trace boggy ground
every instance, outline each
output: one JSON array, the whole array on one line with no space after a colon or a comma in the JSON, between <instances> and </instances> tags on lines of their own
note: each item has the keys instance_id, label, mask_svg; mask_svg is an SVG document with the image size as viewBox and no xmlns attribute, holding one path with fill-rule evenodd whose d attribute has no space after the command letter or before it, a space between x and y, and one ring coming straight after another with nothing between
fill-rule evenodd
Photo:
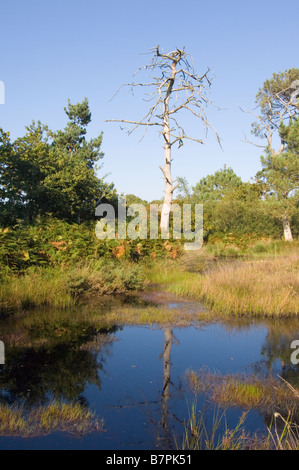
<instances>
[{"instance_id":1,"label":"boggy ground","mask_svg":"<svg viewBox=\"0 0 299 470\"><path fill-rule=\"evenodd\" d=\"M160 285L162 289L182 297L202 302L208 311L221 316L256 316L263 317L268 316L277 317L297 316L299 312L299 252L296 248L285 255L278 256L273 258L251 259L218 260L210 259L200 254L190 259L190 255L177 262L161 265L159 269L155 268L148 271L148 277L152 283Z\"/></svg>"}]
</instances>

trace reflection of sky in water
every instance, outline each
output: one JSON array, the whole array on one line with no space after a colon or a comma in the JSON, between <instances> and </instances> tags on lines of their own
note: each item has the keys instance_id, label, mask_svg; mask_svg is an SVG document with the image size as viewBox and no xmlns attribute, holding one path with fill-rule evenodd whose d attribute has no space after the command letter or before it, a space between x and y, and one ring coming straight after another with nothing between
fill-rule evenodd
<instances>
[{"instance_id":1,"label":"reflection of sky in water","mask_svg":"<svg viewBox=\"0 0 299 470\"><path fill-rule=\"evenodd\" d=\"M159 403L163 386L163 358L158 359L163 350L164 336L163 330L135 327L127 327L115 336L120 340L113 344L113 353L105 365L106 375L102 376L102 388L99 401L97 392L94 387L87 389L86 393L92 407L97 409L100 415L104 416L109 431L106 436L101 437L104 447L113 449L122 448L154 448L155 443L153 434L154 428L149 423L150 418L157 423L161 420L161 403ZM251 365L261 359L260 353L268 330L264 327L254 327L242 330L226 330L219 323L198 328L189 328L173 329L174 339L171 351L171 381L169 407L169 415L184 420L187 415L187 399L190 404L193 398L183 390L185 371L189 369L198 370L203 367L222 373L252 373ZM263 421L256 412L251 412L246 421L248 429L253 431L263 426ZM233 409L227 422L235 425L240 415L240 410ZM181 428L174 419L170 418L168 423L179 432ZM199 409L205 404L199 399L198 404Z\"/></svg>"},{"instance_id":2,"label":"reflection of sky in water","mask_svg":"<svg viewBox=\"0 0 299 470\"><path fill-rule=\"evenodd\" d=\"M127 326L113 334L115 341L109 346L107 355L104 349L98 353L98 359L104 366L98 371L101 383L100 391L96 384L86 384L83 395L92 410L105 420L106 433L93 433L81 439L74 439L61 435L23 440L18 438L0 437L0 448L35 448L122 449L150 449L165 448L165 441L157 441L157 425L160 421L162 410L161 395L163 387L163 351L165 336L164 330L158 328ZM259 372L265 372L265 357L260 353L275 344L277 333L269 340L268 328L263 324L242 328L229 328L219 323L204 324L197 328L174 328L172 332L174 336L171 349L170 397L166 404L168 425L170 431L169 435L173 436L173 430L177 434L183 430L180 420L188 419L187 402L192 403L192 394L186 393L185 372L189 369L196 371L206 366L211 372L230 373L253 373L259 367ZM250 432L263 427L263 417L253 410L247 417L246 424ZM242 411L235 408L228 414L228 425L235 426ZM280 372L281 366L279 359L273 357L272 372L274 364ZM200 396L198 402L198 410L203 409L204 401Z\"/></svg>"}]
</instances>

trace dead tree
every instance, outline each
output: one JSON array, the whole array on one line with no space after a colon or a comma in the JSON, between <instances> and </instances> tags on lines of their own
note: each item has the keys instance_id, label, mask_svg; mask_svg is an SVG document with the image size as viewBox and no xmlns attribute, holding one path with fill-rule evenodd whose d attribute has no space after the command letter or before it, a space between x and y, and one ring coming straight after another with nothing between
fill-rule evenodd
<instances>
[{"instance_id":1,"label":"dead tree","mask_svg":"<svg viewBox=\"0 0 299 470\"><path fill-rule=\"evenodd\" d=\"M135 74L143 70L158 73L160 76L152 76L150 82L146 83L133 82L122 85L116 95L123 86L136 87L149 87L148 100L152 104L142 119L138 120L110 119L106 122L118 122L127 123L133 126L130 130L129 134L141 126L145 126L145 133L150 126L158 126L159 132L164 138L164 167L160 166L165 182L165 191L160 224L161 232L168 230L169 220L174 191L180 183L173 180L171 171L172 155L172 148L176 143L180 149L186 139L203 144L203 139L196 137L192 137L186 134L182 126L177 121L177 114L181 111L186 110L195 117L200 119L206 132L209 127L213 130L219 143L221 142L214 127L208 122L205 112L205 108L210 102L207 98L207 90L211 83L209 76L210 68L201 77L193 69L184 48L181 50L177 49L168 53L161 52L159 46L149 51L153 56L149 64L139 68Z\"/></svg>"}]
</instances>

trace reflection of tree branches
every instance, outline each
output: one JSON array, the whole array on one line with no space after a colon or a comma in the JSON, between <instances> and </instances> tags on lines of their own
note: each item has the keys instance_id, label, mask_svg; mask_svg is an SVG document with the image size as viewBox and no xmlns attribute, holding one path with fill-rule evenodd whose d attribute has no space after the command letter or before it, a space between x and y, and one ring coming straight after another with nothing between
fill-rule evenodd
<instances>
[{"instance_id":1,"label":"reflection of tree branches","mask_svg":"<svg viewBox=\"0 0 299 470\"><path fill-rule=\"evenodd\" d=\"M45 404L51 399L63 399L71 401L80 399L85 389L86 383L93 384L99 389L101 388L101 382L98 371L103 369L102 364L98 362L98 353L81 349L73 345L67 344L61 344L51 348L41 348L38 350L31 348L27 348L8 350L5 367L0 375L0 384L1 390L0 401L10 404L15 403L36 404Z\"/></svg>"},{"instance_id":2,"label":"reflection of tree branches","mask_svg":"<svg viewBox=\"0 0 299 470\"><path fill-rule=\"evenodd\" d=\"M299 365L295 365L291 363L291 355L292 351L290 347L292 341L298 337L299 337L299 319L285 319L282 321L267 321L266 324L268 331L266 338L261 350L261 355L263 356L263 360L255 363L253 368L261 373L264 370L269 376L277 373L279 367L282 377L293 385L298 384L299 382ZM277 366L276 361L280 361L280 366Z\"/></svg>"},{"instance_id":3,"label":"reflection of tree branches","mask_svg":"<svg viewBox=\"0 0 299 470\"><path fill-rule=\"evenodd\" d=\"M159 358L160 360L163 356L163 387L161 395L161 415L160 426L161 426L163 435L159 437L166 442L169 449L173 446L173 438L170 433L169 426L169 400L171 397L170 390L170 386L173 385L171 378L171 347L173 342L176 342L178 345L178 341L175 337L170 327L166 327L164 330L164 337L165 335L163 352Z\"/></svg>"}]
</instances>

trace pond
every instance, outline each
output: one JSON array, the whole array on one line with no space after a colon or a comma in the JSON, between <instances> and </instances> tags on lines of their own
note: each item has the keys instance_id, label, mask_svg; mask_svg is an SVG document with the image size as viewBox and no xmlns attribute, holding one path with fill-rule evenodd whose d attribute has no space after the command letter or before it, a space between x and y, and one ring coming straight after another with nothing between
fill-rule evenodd
<instances>
[{"instance_id":1,"label":"pond","mask_svg":"<svg viewBox=\"0 0 299 470\"><path fill-rule=\"evenodd\" d=\"M96 327L95 320L96 312L101 317L103 311L113 312L114 308L140 310L158 302L152 292L142 298L113 300L92 308L92 322L88 323L88 308L63 314L63 321L59 321L61 313L48 311L30 312L15 318L10 318L0 321L0 339L5 343L5 364L0 366L0 399L3 406L23 406L27 413L39 407L45 407L54 400L66 403L77 402L95 413L96 417L103 421L103 429L80 434L59 430L26 435L16 432L4 433L0 437L0 449L69 449L142 450L175 449L181 445L185 427L194 399L194 394L187 379L186 372L206 370L215 374L237 374L260 377L279 376L296 385L298 366L291 363L291 342L299 337L299 322L295 320L271 320L257 321L237 319L229 321L210 319L206 316L187 326L169 325L103 325ZM249 410L246 420L246 432L265 431L270 416L258 409ZM206 393L198 393L196 400L197 413L206 413L208 424L212 420L218 405L209 399ZM181 303L166 297L163 303L163 309L173 310L185 308L201 313L202 306L189 302ZM245 408L238 406L231 406L226 409L226 419L228 427L235 427Z\"/></svg>"}]
</instances>

